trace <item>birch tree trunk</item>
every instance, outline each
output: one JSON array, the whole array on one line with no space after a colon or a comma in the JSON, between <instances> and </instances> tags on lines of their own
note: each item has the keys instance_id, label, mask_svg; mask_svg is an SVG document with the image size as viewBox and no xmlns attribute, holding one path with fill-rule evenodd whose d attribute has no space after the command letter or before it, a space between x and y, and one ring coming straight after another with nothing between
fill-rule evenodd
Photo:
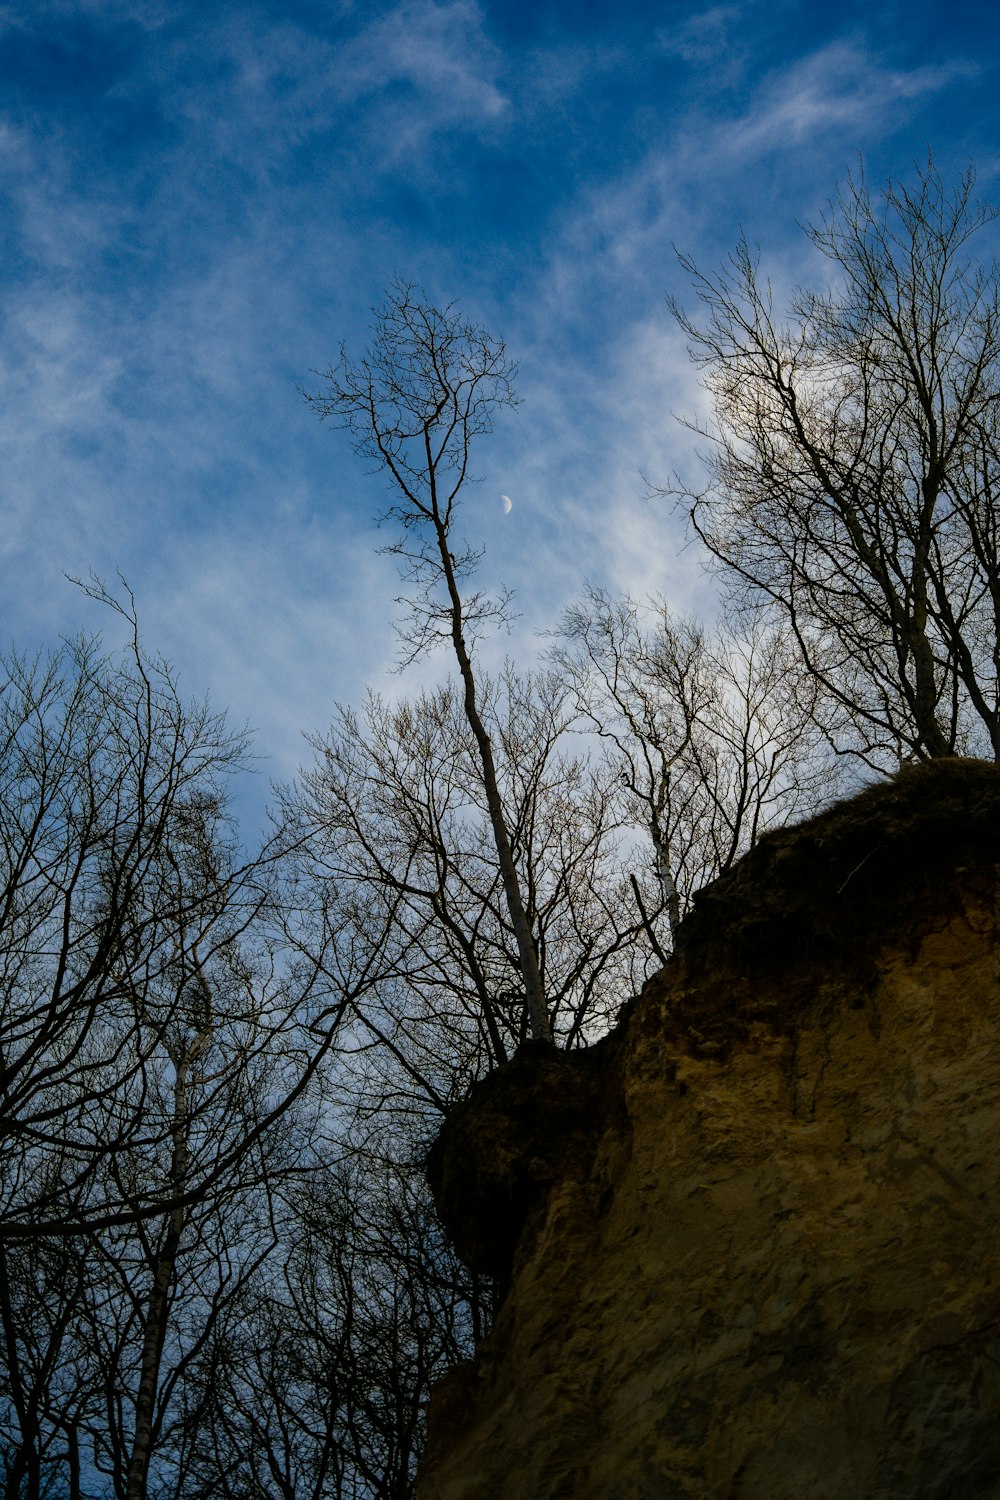
<instances>
[{"instance_id":1,"label":"birch tree trunk","mask_svg":"<svg viewBox=\"0 0 1000 1500\"><path fill-rule=\"evenodd\" d=\"M126 1476L126 1500L146 1500L149 1470L154 1446L154 1426L161 1365L181 1242L189 1211L186 1206L176 1206L168 1216L165 1233L154 1258L152 1281L145 1318L139 1380L134 1407L134 1429ZM172 1152L168 1190L171 1197L182 1197L187 1182L189 1153L189 1093L192 1069L209 1044L212 1033L211 1018L174 1059L176 1070L173 1095Z\"/></svg>"}]
</instances>

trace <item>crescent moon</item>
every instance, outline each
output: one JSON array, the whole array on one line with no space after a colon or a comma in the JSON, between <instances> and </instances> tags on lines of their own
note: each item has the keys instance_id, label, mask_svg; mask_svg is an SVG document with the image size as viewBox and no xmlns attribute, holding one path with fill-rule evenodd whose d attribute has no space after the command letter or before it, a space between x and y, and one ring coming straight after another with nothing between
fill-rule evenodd
<instances>
[{"instance_id":1,"label":"crescent moon","mask_svg":"<svg viewBox=\"0 0 1000 1500\"><path fill-rule=\"evenodd\" d=\"M510 512L512 508L512 502L509 496L505 495L500 496L504 513L506 514Z\"/></svg>"}]
</instances>

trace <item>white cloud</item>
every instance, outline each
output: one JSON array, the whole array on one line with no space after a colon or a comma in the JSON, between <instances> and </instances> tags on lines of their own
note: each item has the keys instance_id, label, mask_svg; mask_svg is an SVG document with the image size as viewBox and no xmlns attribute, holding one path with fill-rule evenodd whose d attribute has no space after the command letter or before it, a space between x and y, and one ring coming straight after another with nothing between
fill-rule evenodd
<instances>
[{"instance_id":1,"label":"white cloud","mask_svg":"<svg viewBox=\"0 0 1000 1500\"><path fill-rule=\"evenodd\" d=\"M679 16L657 30L657 42L664 53L676 55L688 62L709 62L715 67L720 65L727 66L732 53L734 35L738 36L741 17L740 7L733 4L717 4L687 17Z\"/></svg>"},{"instance_id":2,"label":"white cloud","mask_svg":"<svg viewBox=\"0 0 1000 1500\"><path fill-rule=\"evenodd\" d=\"M279 179L289 157L316 134L331 133L338 154L345 149L359 157L367 174L418 158L438 132L489 129L506 118L510 105L498 82L505 58L486 36L483 13L475 0L405 0L373 18L364 6L356 10L362 24L345 36L321 35L293 21L246 12L209 22L194 54L192 39L170 40L149 64L164 86L169 81L172 113L183 122L197 156L220 155L265 184ZM196 64L203 53L225 58L232 67L203 79Z\"/></svg>"},{"instance_id":3,"label":"white cloud","mask_svg":"<svg viewBox=\"0 0 1000 1500\"><path fill-rule=\"evenodd\" d=\"M417 155L431 134L445 128L491 124L505 116L510 104L497 82L504 57L484 34L482 10L473 0L407 0L368 25L339 51L329 84L343 102L379 100L379 118L377 132L390 158ZM415 97L393 101L391 85L408 84Z\"/></svg>"},{"instance_id":4,"label":"white cloud","mask_svg":"<svg viewBox=\"0 0 1000 1500\"><path fill-rule=\"evenodd\" d=\"M104 178L81 197L68 138L7 125L0 154L37 274L5 302L5 597L0 603L0 632L48 636L93 620L59 575L121 565L135 588L148 641L175 659L185 684L255 724L272 773L285 776L301 755L300 730L325 724L332 698L357 699L366 680L394 692L448 669L442 657L401 681L390 676L397 581L389 560L373 558L370 518L382 498L380 479L362 480L344 439L320 428L293 391L333 354L341 332L355 349L365 337L366 305L396 267L467 297L467 311L497 325L521 360L523 409L476 456L485 484L469 492L466 533L488 544L482 582L515 586L524 616L514 636L490 643L489 658L533 659L536 627L550 626L586 579L711 613L711 590L669 504L648 500L642 477L668 484L673 470L696 477L695 442L672 415L705 416L705 397L662 303L664 287L680 287L671 242L712 263L732 244L744 215L783 284L801 276L803 243L794 224L830 193L838 166L959 75L952 65L890 70L853 42L826 48L757 79L749 98L692 90L654 126L621 137L621 156L602 182L590 176L583 152L565 155L551 212L540 210L506 260L376 210L351 172L427 183L470 134L503 136L572 118L573 101L629 60L576 39L511 63L488 38L483 9L472 0L407 0L378 15L356 6L359 29L344 44L248 13L208 23L207 52L227 66L188 69L169 48L194 48L196 28L149 51L136 90L150 86L177 128L139 168L156 182L135 251L127 190ZM297 152L335 124L354 136L328 177ZM692 56L733 23L725 5L701 14L680 40ZM136 253L147 260L118 284L106 258ZM515 500L505 524L494 503L501 492Z\"/></svg>"},{"instance_id":5,"label":"white cloud","mask_svg":"<svg viewBox=\"0 0 1000 1500\"><path fill-rule=\"evenodd\" d=\"M662 140L610 181L585 187L550 237L545 261L507 334L523 363L521 437L512 466L499 471L496 483L518 494L518 532L491 563L498 575L519 584L529 619L540 624L578 590L583 577L638 594L664 593L676 607L713 613L716 595L697 548L688 544L684 515L666 500L651 500L641 476L668 487L678 472L682 483L696 484L702 471L697 453L707 445L676 420L677 415L707 423L711 408L679 334L663 306L664 287L685 287L672 245L716 259L710 225L718 221L723 254L739 234L739 208L770 169L757 162L790 140L816 149L799 151L782 184L788 214L782 223L771 210L754 227L767 231L767 256L779 304L793 284L807 276L815 256L795 221L832 190L838 159L830 156L831 142L841 142L848 161L867 130L878 133L887 113L946 86L957 74L951 65L905 71L887 69L852 45L840 43L763 77L743 111L706 121L698 103L676 118ZM527 556L547 558L540 599L512 544L517 534ZM701 17L703 37L733 19L722 7Z\"/></svg>"},{"instance_id":6,"label":"white cloud","mask_svg":"<svg viewBox=\"0 0 1000 1500\"><path fill-rule=\"evenodd\" d=\"M767 77L744 117L733 120L728 133L732 152L744 156L798 144L846 127L856 131L888 116L901 101L917 100L975 72L970 64L955 62L906 70L889 68L851 42L837 42Z\"/></svg>"}]
</instances>

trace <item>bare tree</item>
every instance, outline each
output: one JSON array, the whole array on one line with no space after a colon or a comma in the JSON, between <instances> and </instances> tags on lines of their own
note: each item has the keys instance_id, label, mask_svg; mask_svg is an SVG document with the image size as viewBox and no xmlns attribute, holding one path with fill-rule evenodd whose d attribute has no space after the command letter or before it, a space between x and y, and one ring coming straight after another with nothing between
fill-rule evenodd
<instances>
[{"instance_id":1,"label":"bare tree","mask_svg":"<svg viewBox=\"0 0 1000 1500\"><path fill-rule=\"evenodd\" d=\"M246 1317L206 1350L205 1384L220 1391L219 1451L201 1465L209 1494L410 1496L429 1384L444 1367L468 1356L489 1327L495 1289L465 1272L441 1240L422 1171L426 1150L442 1118L476 1078L508 1057L530 1031L519 958L498 867L482 766L459 684L450 683L391 704L371 694L361 710L339 709L330 731L314 739L315 761L282 797L287 842L296 846L292 943L320 972L319 985L350 998L338 1045L321 1078L328 1134L324 1157L338 1168L316 1175L294 1212L305 1214L267 1268ZM601 1033L657 960L628 899L630 839L621 837L625 808L618 771L573 738L576 709L557 673L519 675L509 667L495 678L480 673L476 693L491 730L495 778L556 1037L569 1047Z\"/></svg>"},{"instance_id":2,"label":"bare tree","mask_svg":"<svg viewBox=\"0 0 1000 1500\"><path fill-rule=\"evenodd\" d=\"M606 746L626 794L630 820L649 834L659 892L655 906L649 911L633 874L634 895L647 925L665 914L671 940L693 893L734 863L767 827L814 810L821 786L829 787L811 723L813 705L809 682L802 683L786 634L772 629L740 636L720 626L710 636L693 620L673 617L661 600L643 610L631 599L591 588L580 603L565 611L551 655L574 693L581 720Z\"/></svg>"},{"instance_id":3,"label":"bare tree","mask_svg":"<svg viewBox=\"0 0 1000 1500\"><path fill-rule=\"evenodd\" d=\"M300 852L300 908L313 910L314 936L300 935L334 987L351 987L354 1045L367 1056L368 1108L393 1112L418 1102L442 1113L484 1070L503 1061L528 1036L529 1024L516 945L496 861L487 795L475 740L464 714L461 690L449 685L393 705L370 696L362 713L341 709L329 733L315 741L316 762L286 798L286 813ZM569 1047L602 1029L642 978L650 955L639 925L630 915L619 834L623 812L620 786L607 767L570 748L567 736L575 714L565 688L553 673L520 677L509 668L496 679L482 676L478 688L493 729L495 780L556 1036ZM347 978L353 968L369 975L363 992Z\"/></svg>"},{"instance_id":4,"label":"bare tree","mask_svg":"<svg viewBox=\"0 0 1000 1500\"><path fill-rule=\"evenodd\" d=\"M7 1497L40 1496L48 1492L54 1471L59 1471L71 1500L80 1500L79 1412L91 1391L81 1391L81 1372L75 1325L88 1291L88 1246L64 1240L55 1243L27 1242L0 1246L0 1474Z\"/></svg>"},{"instance_id":5,"label":"bare tree","mask_svg":"<svg viewBox=\"0 0 1000 1500\"><path fill-rule=\"evenodd\" d=\"M135 634L131 648L117 660L83 639L42 663L9 658L0 672L0 1239L69 1235L155 1218L210 1191L305 1089L333 1035L336 1016L313 1034L301 1028L309 1024L310 975L300 971L298 993L286 994L276 971L255 999L262 1029L281 1036L301 1067L288 1094L272 1093L263 1114L219 1156L191 1168L183 1194L167 1181L126 1180L118 1170L124 1148L136 1136L171 1153L177 1132L173 1108L154 1109L150 1081L162 1056L174 1073L180 1034L194 1036L207 957L234 953L246 933L264 934L273 911L271 876L279 854L277 841L259 856L240 862L233 841L219 878L187 879L193 833L210 816L222 826L226 780L242 762L246 743L204 706L184 704L168 665L145 658Z\"/></svg>"},{"instance_id":6,"label":"bare tree","mask_svg":"<svg viewBox=\"0 0 1000 1500\"><path fill-rule=\"evenodd\" d=\"M395 499L380 519L395 522L401 535L387 550L395 554L414 591L407 599L407 624L402 631L404 661L412 661L444 639L451 644L462 682L464 713L476 744L498 866L514 935L533 1037L551 1041L552 1033L542 978L497 781L493 741L481 705L473 659L474 642L485 624L506 619L507 596L494 600L480 592L463 599L462 586L474 575L482 553L455 540L455 525L464 486L470 479L471 446L491 429L495 411L514 404L514 369L503 342L463 319L453 304L439 310L410 285L398 283L375 315L373 343L356 362L342 349L339 365L325 372L326 392L306 396L322 418L332 418L350 432L357 451L373 459L386 474Z\"/></svg>"},{"instance_id":7,"label":"bare tree","mask_svg":"<svg viewBox=\"0 0 1000 1500\"><path fill-rule=\"evenodd\" d=\"M993 211L974 204L972 170L949 192L930 161L911 187L891 181L874 200L862 178L851 179L808 239L830 262L836 279L828 291L798 291L782 320L750 248L742 241L719 275L707 276L686 260L707 315L700 323L673 306L715 401L707 489L685 495L695 529L719 564L731 593L744 604L764 603L788 621L802 659L822 691L829 742L877 767L891 768L902 759L965 752L1000 756L1000 558L997 521L1000 473L1000 295L995 265L972 259L970 244L993 220Z\"/></svg>"},{"instance_id":8,"label":"bare tree","mask_svg":"<svg viewBox=\"0 0 1000 1500\"><path fill-rule=\"evenodd\" d=\"M189 1460L186 1496L220 1500L355 1500L360 1496L410 1500L430 1384L448 1367L469 1354L479 1292L446 1244L429 1201L421 1163L389 1159L383 1151L342 1157L313 1172L285 1206L281 1248L247 1287L233 1318L218 1324L200 1355L194 1381L201 1394L186 1439Z\"/></svg>"},{"instance_id":9,"label":"bare tree","mask_svg":"<svg viewBox=\"0 0 1000 1500\"><path fill-rule=\"evenodd\" d=\"M241 762L244 742L204 707L183 703L169 668L141 651L132 611L122 608L133 632L132 646L115 657L82 640L43 662L8 659L0 679L0 1271L0 1440L6 1493L21 1500L88 1492L83 1470L108 1475L122 1500L143 1500L187 1362L242 1272L241 1204L265 1201L279 1176L308 1166L308 1137L300 1136L291 1159L280 1154L282 1123L291 1120L335 1035L338 1014L315 989L317 967L278 955L281 865L276 841L258 859L244 860L225 812L226 779Z\"/></svg>"}]
</instances>

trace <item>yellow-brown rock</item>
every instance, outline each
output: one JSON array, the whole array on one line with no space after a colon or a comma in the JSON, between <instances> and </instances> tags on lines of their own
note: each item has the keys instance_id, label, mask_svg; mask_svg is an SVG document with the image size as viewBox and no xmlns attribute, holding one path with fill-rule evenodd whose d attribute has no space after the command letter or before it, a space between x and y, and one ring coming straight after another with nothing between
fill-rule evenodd
<instances>
[{"instance_id":1,"label":"yellow-brown rock","mask_svg":"<svg viewBox=\"0 0 1000 1500\"><path fill-rule=\"evenodd\" d=\"M997 863L1000 858L1000 769L956 760L910 771L809 823L767 838L731 875L706 891L684 927L677 954L610 1038L576 1058L534 1048L485 1082L447 1126L430 1168L441 1211L464 1256L511 1283L495 1329L473 1364L451 1372L435 1392L418 1495L430 1500L948 1500L1000 1496L1000 1001L997 962Z\"/></svg>"}]
</instances>

